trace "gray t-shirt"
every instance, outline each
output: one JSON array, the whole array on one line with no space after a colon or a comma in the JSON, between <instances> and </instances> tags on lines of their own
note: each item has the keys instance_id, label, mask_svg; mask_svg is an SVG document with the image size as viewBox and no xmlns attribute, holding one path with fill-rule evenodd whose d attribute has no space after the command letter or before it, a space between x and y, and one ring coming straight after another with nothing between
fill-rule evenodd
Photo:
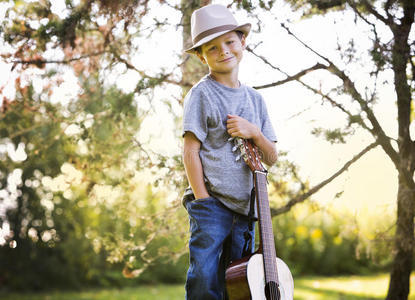
<instances>
[{"instance_id":1,"label":"gray t-shirt","mask_svg":"<svg viewBox=\"0 0 415 300\"><path fill-rule=\"evenodd\" d=\"M239 116L256 125L269 140L275 142L277 141L263 98L256 90L241 84L239 88L232 88L222 85L207 74L187 93L184 103L183 134L189 131L193 133L201 143L199 155L202 163L205 181L209 194L220 200L225 206L238 213L247 215L249 211L249 202L251 190L253 186L253 174L242 158L235 162L236 153L232 151L233 143L227 140L231 137L227 132L227 114ZM185 194L191 193L192 189L188 188Z\"/></svg>"}]
</instances>

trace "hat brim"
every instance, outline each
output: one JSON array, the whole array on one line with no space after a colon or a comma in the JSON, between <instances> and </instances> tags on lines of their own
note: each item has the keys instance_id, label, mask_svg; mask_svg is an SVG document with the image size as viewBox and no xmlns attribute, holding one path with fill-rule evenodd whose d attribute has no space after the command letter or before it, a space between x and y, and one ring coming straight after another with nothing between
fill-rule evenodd
<instances>
[{"instance_id":1,"label":"hat brim","mask_svg":"<svg viewBox=\"0 0 415 300\"><path fill-rule=\"evenodd\" d=\"M241 25L234 28L234 29L222 31L209 35L199 41L194 45L190 48L183 51L190 54L195 54L196 52L195 50L202 45L220 36L229 32L236 31L241 31L245 36L246 37L249 33L251 28L251 24L250 23L246 23L246 24Z\"/></svg>"}]
</instances>

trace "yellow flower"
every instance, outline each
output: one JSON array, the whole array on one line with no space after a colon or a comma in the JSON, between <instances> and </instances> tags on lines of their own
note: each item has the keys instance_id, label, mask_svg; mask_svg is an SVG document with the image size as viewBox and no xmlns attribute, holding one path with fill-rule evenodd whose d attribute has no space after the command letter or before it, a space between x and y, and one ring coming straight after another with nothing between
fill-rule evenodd
<instances>
[{"instance_id":1,"label":"yellow flower","mask_svg":"<svg viewBox=\"0 0 415 300\"><path fill-rule=\"evenodd\" d=\"M291 237L289 238L288 238L286 242L287 246L292 246L294 244L295 240L295 239Z\"/></svg>"},{"instance_id":2,"label":"yellow flower","mask_svg":"<svg viewBox=\"0 0 415 300\"><path fill-rule=\"evenodd\" d=\"M342 242L342 237L340 236L336 236L338 237L335 237L333 241L335 245L340 245Z\"/></svg>"},{"instance_id":3,"label":"yellow flower","mask_svg":"<svg viewBox=\"0 0 415 300\"><path fill-rule=\"evenodd\" d=\"M303 238L307 237L308 233L308 228L305 226L301 225L296 228L296 235L299 237L303 237Z\"/></svg>"},{"instance_id":4,"label":"yellow flower","mask_svg":"<svg viewBox=\"0 0 415 300\"><path fill-rule=\"evenodd\" d=\"M322 230L317 228L318 229L314 229L311 233L311 237L314 241L315 240L321 239L322 235L323 235Z\"/></svg>"}]
</instances>

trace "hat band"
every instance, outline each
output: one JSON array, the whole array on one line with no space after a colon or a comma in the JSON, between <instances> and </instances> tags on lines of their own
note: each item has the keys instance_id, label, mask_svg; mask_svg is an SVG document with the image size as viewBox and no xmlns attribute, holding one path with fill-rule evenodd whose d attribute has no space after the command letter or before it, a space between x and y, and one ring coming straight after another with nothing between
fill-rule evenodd
<instances>
[{"instance_id":1,"label":"hat band","mask_svg":"<svg viewBox=\"0 0 415 300\"><path fill-rule=\"evenodd\" d=\"M237 25L221 25L223 26L218 26L205 31L199 34L193 39L193 43L194 45L200 41L202 39L210 35L223 31L230 30L234 29L238 27Z\"/></svg>"}]
</instances>

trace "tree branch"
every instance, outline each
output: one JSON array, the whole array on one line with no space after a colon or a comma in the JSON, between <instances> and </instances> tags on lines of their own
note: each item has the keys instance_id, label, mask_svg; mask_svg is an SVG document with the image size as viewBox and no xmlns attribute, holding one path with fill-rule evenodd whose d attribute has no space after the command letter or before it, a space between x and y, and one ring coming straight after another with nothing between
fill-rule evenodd
<instances>
[{"instance_id":1,"label":"tree branch","mask_svg":"<svg viewBox=\"0 0 415 300\"><path fill-rule=\"evenodd\" d=\"M391 138L386 135L383 129L377 119L372 110L357 90L353 82L345 73L339 69L334 65L330 65L327 70L338 77L342 80L346 91L354 99L358 102L361 108L366 114L373 127L370 131L377 139L379 143L394 163L398 171L400 168L399 161L399 157L398 153L394 150L390 142Z\"/></svg>"},{"instance_id":2,"label":"tree branch","mask_svg":"<svg viewBox=\"0 0 415 300\"><path fill-rule=\"evenodd\" d=\"M135 71L140 74L143 78L147 78L151 80L160 80L160 78L158 78L151 76L147 74L143 71L138 69L133 65L125 59L121 57L118 54L114 53L113 54L118 61L124 64L127 68ZM170 74L163 74L161 77L163 82L168 82L166 83L174 84L180 86L188 86L189 84L182 81L173 80L167 78L170 77L172 73L168 73ZM176 68L181 66L180 65L184 63L179 64Z\"/></svg>"},{"instance_id":3,"label":"tree branch","mask_svg":"<svg viewBox=\"0 0 415 300\"><path fill-rule=\"evenodd\" d=\"M300 43L306 48L316 55L321 58L327 62L331 65L334 65L328 58L322 55L313 49L300 39L292 32L291 31L285 24L281 23L280 25L286 30L289 35L290 35Z\"/></svg>"},{"instance_id":4,"label":"tree branch","mask_svg":"<svg viewBox=\"0 0 415 300\"><path fill-rule=\"evenodd\" d=\"M396 0L387 0L384 5L384 7L385 11L389 18L393 18L392 17L389 12L389 10L392 6L395 2L396 4Z\"/></svg>"},{"instance_id":5,"label":"tree branch","mask_svg":"<svg viewBox=\"0 0 415 300\"><path fill-rule=\"evenodd\" d=\"M332 181L344 172L354 163L361 158L361 157L374 148L380 144L376 141L365 148L359 153L350 160L341 168L331 176L325 180L315 186L305 193L301 194L294 198L289 201L286 205L276 209L271 207L271 216L276 216L284 213L290 210L295 205L303 202L317 192L326 185Z\"/></svg>"},{"instance_id":6,"label":"tree branch","mask_svg":"<svg viewBox=\"0 0 415 300\"><path fill-rule=\"evenodd\" d=\"M109 52L104 50L105 51L101 51L83 55L80 56L62 60L47 60L40 58L32 59L28 59L16 60L12 61L13 65L12 70L14 69L17 64L21 64L28 65L32 64L37 66L40 67L46 64L68 64L71 62L80 60L94 56L102 55L103 54Z\"/></svg>"},{"instance_id":7,"label":"tree branch","mask_svg":"<svg viewBox=\"0 0 415 300\"><path fill-rule=\"evenodd\" d=\"M356 120L355 116L345 109L342 105L338 103L332 98L328 95L323 93L321 90L318 90L303 82L300 77L295 75L291 76L287 73L279 68L270 63L266 58L256 53L250 48L248 46L247 50L267 64L272 68L277 70L287 76L287 78L269 85L272 86L276 86L294 80L298 82L311 91L318 95L322 96L322 98L328 100L333 107L337 107L339 109L348 116L350 120L352 119ZM358 121L359 125L371 132L372 129L367 126L363 121ZM318 69L327 69L327 66L321 64L317 64L314 66L306 70L314 69L317 65L320 67ZM267 87L267 85L263 86L255 87L254 88L258 89ZM298 75L303 72L308 73L308 72L303 71L296 74Z\"/></svg>"},{"instance_id":8,"label":"tree branch","mask_svg":"<svg viewBox=\"0 0 415 300\"><path fill-rule=\"evenodd\" d=\"M310 72L320 69L325 69L328 67L322 64L318 63L317 64L307 69L301 71L294 75L290 76L283 80L268 84L260 86L255 86L252 88L256 89L260 89L267 88L283 84L294 80L299 81L300 78Z\"/></svg>"},{"instance_id":9,"label":"tree branch","mask_svg":"<svg viewBox=\"0 0 415 300\"><path fill-rule=\"evenodd\" d=\"M389 26L393 24L393 20L391 15L386 11L388 15L388 18L386 18L377 11L372 5L369 1L365 0L361 0L361 4L363 4L366 9L377 18L384 23ZM353 8L355 12L358 11L357 4L352 0L346 0L349 5Z\"/></svg>"},{"instance_id":10,"label":"tree branch","mask_svg":"<svg viewBox=\"0 0 415 300\"><path fill-rule=\"evenodd\" d=\"M415 56L410 56L409 59L409 63L411 66L412 80L411 80L414 84L415 82L415 65L414 60L415 62Z\"/></svg>"},{"instance_id":11,"label":"tree branch","mask_svg":"<svg viewBox=\"0 0 415 300\"><path fill-rule=\"evenodd\" d=\"M356 14L365 22L369 25L373 27L375 27L376 26L372 23L366 18L363 15L358 9L356 3L355 3L351 0L346 0L346 1L351 7Z\"/></svg>"}]
</instances>

